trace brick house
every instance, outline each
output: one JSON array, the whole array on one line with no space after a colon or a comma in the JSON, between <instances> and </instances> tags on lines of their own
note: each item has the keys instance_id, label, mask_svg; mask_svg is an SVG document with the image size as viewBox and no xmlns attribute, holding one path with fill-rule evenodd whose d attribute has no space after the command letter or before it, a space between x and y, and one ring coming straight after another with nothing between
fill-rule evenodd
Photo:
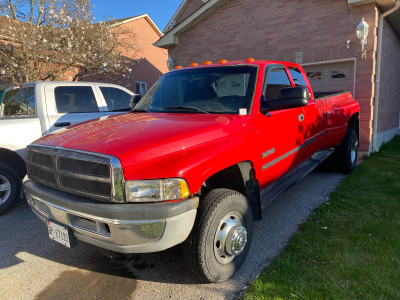
<instances>
[{"instance_id":1,"label":"brick house","mask_svg":"<svg viewBox=\"0 0 400 300\"><path fill-rule=\"evenodd\" d=\"M168 72L167 62L168 56L167 50L156 47L153 44L164 35L162 33L148 15L143 15L122 19L112 21L113 23L112 27L121 26L126 29L135 34L141 51L139 60L135 61L130 79L124 78L116 78L112 83L119 84L133 91L133 92L143 94L160 77L166 72ZM129 57L131 53L121 53L121 54ZM96 78L102 81L110 82L110 79L101 80L101 78Z\"/></svg>"},{"instance_id":2,"label":"brick house","mask_svg":"<svg viewBox=\"0 0 400 300\"><path fill-rule=\"evenodd\" d=\"M101 76L79 78L80 81L101 81L119 84L133 91L133 92L142 94L160 77L168 70L166 60L167 62L168 55L167 50L158 48L153 45L163 34L147 14L116 20L112 20L112 27L121 26L135 34L140 48L140 60L134 60L133 71L129 79L121 77L113 77L112 79L99 77ZM10 85L6 78L2 78L0 73L0 92ZM6 26L9 21L6 17L0 15L0 26ZM132 57L133 53L121 53L123 56ZM62 80L71 80L68 74ZM0 40L7 38L0 35Z\"/></svg>"},{"instance_id":3,"label":"brick house","mask_svg":"<svg viewBox=\"0 0 400 300\"><path fill-rule=\"evenodd\" d=\"M174 64L186 66L193 62L201 63L206 60L218 61L223 58L229 60L241 60L250 57L257 59L292 61L299 63L303 66L315 91L337 91L350 90L361 106L360 127L360 150L368 153L399 132L400 98L400 17L398 0L320 0L289 0L285 1L275 0L184 0L165 29L165 35L156 42L156 46L167 49ZM369 26L368 40L363 53L355 28L363 17ZM382 48L378 47L379 35L382 37ZM381 65L380 80L377 71L379 63ZM384 12L392 13L386 17L381 17ZM378 109L374 109L376 100ZM379 26L380 18L383 26ZM381 55L381 63L377 60ZM380 28L384 34L379 34Z\"/></svg>"}]
</instances>

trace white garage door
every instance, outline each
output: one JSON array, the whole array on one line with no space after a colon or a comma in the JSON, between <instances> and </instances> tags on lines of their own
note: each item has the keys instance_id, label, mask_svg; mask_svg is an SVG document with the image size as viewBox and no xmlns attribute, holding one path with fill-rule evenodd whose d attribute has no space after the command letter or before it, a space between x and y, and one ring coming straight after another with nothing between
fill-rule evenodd
<instances>
[{"instance_id":1,"label":"white garage door","mask_svg":"<svg viewBox=\"0 0 400 300\"><path fill-rule=\"evenodd\" d=\"M314 92L334 92L349 91L353 93L354 87L354 62L345 62L343 63L338 63L322 64L307 66L303 66Z\"/></svg>"}]
</instances>

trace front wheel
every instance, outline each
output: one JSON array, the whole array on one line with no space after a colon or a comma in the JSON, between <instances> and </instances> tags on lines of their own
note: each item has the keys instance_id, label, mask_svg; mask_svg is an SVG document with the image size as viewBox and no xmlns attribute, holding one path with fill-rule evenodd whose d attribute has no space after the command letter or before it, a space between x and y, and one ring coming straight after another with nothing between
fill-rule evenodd
<instances>
[{"instance_id":1,"label":"front wheel","mask_svg":"<svg viewBox=\"0 0 400 300\"><path fill-rule=\"evenodd\" d=\"M357 162L358 152L358 148L359 144L356 132L352 129L348 129L344 138L341 144L337 150L337 156L339 171L345 173L349 173L353 171L355 167Z\"/></svg>"},{"instance_id":2,"label":"front wheel","mask_svg":"<svg viewBox=\"0 0 400 300\"><path fill-rule=\"evenodd\" d=\"M15 170L14 170L6 164L0 163L0 215L5 213L10 207L16 203L20 196L21 192L21 180Z\"/></svg>"},{"instance_id":3,"label":"front wheel","mask_svg":"<svg viewBox=\"0 0 400 300\"><path fill-rule=\"evenodd\" d=\"M196 276L205 282L220 282L230 278L240 267L245 259L249 250L253 232L253 218L251 210L245 197L239 192L227 189L216 189L209 192L201 199L195 225L189 237L184 243L183 248L185 260L188 266Z\"/></svg>"}]
</instances>

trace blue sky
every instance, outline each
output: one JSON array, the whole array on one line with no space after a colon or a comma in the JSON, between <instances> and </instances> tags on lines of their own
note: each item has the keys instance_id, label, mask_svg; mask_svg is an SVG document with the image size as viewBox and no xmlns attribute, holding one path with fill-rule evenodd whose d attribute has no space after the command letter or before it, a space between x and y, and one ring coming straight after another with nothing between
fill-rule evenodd
<instances>
[{"instance_id":1,"label":"blue sky","mask_svg":"<svg viewBox=\"0 0 400 300\"><path fill-rule=\"evenodd\" d=\"M104 20L103 15L117 19L126 18L147 13L159 28L162 32L165 27L183 0L110 0L91 0L91 3L94 5L93 10L95 16L97 20Z\"/></svg>"}]
</instances>

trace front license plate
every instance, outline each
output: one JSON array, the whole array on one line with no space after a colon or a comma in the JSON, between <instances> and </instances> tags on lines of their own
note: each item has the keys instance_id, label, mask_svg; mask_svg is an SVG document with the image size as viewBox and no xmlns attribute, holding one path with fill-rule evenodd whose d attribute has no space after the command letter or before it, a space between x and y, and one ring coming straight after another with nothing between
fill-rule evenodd
<instances>
[{"instance_id":1,"label":"front license plate","mask_svg":"<svg viewBox=\"0 0 400 300\"><path fill-rule=\"evenodd\" d=\"M70 234L67 227L57 224L49 220L48 219L47 224L48 232L50 239L60 243L69 248L71 248L71 239Z\"/></svg>"}]
</instances>

